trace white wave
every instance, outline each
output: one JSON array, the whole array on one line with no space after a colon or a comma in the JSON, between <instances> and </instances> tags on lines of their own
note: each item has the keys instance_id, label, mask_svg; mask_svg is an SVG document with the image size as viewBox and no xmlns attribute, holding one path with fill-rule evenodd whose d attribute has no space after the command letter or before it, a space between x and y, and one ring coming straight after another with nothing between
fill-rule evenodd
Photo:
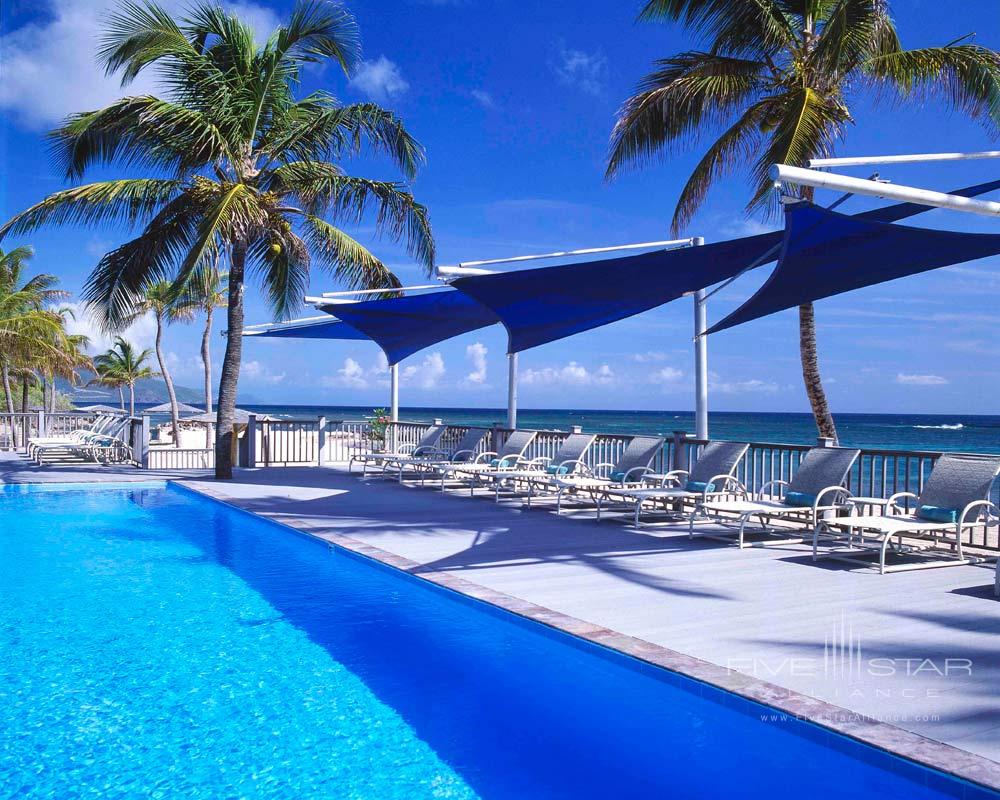
<instances>
[{"instance_id":1,"label":"white wave","mask_svg":"<svg viewBox=\"0 0 1000 800\"><path fill-rule=\"evenodd\" d=\"M913 428L920 429L928 429L951 430L959 430L965 427L962 423L957 423L953 424L931 425L914 425Z\"/></svg>"}]
</instances>

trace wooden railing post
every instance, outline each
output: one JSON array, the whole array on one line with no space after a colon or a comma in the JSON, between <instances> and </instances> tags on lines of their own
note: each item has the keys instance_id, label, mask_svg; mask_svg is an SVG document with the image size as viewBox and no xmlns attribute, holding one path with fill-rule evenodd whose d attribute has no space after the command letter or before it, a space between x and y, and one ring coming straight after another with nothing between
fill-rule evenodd
<instances>
[{"instance_id":1,"label":"wooden railing post","mask_svg":"<svg viewBox=\"0 0 1000 800\"><path fill-rule=\"evenodd\" d=\"M324 466L325 455L324 453L326 442L326 429L327 421L325 416L320 416L318 420L317 445L318 445L317 460L317 466Z\"/></svg>"},{"instance_id":2,"label":"wooden railing post","mask_svg":"<svg viewBox=\"0 0 1000 800\"><path fill-rule=\"evenodd\" d=\"M817 446L823 448L831 448L835 446L835 440L831 437L825 437L821 436L817 438Z\"/></svg>"},{"instance_id":3,"label":"wooden railing post","mask_svg":"<svg viewBox=\"0 0 1000 800\"><path fill-rule=\"evenodd\" d=\"M246 433L247 441L247 446L246 450L247 456L247 461L246 466L250 468L256 467L256 462L257 458L256 447L257 419L257 415L252 413L248 415L248 420Z\"/></svg>"},{"instance_id":4,"label":"wooden railing post","mask_svg":"<svg viewBox=\"0 0 1000 800\"><path fill-rule=\"evenodd\" d=\"M684 431L674 431L672 435L672 463L670 467L671 470L688 470L688 458L687 449L685 445L688 434Z\"/></svg>"},{"instance_id":5,"label":"wooden railing post","mask_svg":"<svg viewBox=\"0 0 1000 800\"><path fill-rule=\"evenodd\" d=\"M583 427L580 425L570 425L570 434L579 434L583 432Z\"/></svg>"},{"instance_id":6,"label":"wooden railing post","mask_svg":"<svg viewBox=\"0 0 1000 800\"><path fill-rule=\"evenodd\" d=\"M142 469L149 469L150 435L151 437L151 421L149 415L143 415L141 419L139 440L138 443L138 453L134 453Z\"/></svg>"},{"instance_id":7,"label":"wooden railing post","mask_svg":"<svg viewBox=\"0 0 1000 800\"><path fill-rule=\"evenodd\" d=\"M37 412L37 436L42 437L46 436L46 417L44 409L39 409Z\"/></svg>"}]
</instances>

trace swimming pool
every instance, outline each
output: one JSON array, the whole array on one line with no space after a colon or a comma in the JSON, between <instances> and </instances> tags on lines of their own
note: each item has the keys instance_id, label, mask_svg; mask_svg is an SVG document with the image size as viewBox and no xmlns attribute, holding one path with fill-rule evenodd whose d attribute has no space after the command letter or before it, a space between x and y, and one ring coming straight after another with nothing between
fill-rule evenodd
<instances>
[{"instance_id":1,"label":"swimming pool","mask_svg":"<svg viewBox=\"0 0 1000 800\"><path fill-rule=\"evenodd\" d=\"M547 629L174 486L0 491L0 707L4 716L0 760L0 796L50 797L503 798L595 797L890 798L988 797L992 794L802 722L761 722L766 709L749 701Z\"/></svg>"}]
</instances>

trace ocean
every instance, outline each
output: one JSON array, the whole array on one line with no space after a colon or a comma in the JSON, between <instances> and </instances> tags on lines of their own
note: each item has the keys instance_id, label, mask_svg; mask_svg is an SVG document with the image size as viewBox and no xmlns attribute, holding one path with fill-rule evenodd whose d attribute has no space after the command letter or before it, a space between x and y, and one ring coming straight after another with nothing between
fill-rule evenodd
<instances>
[{"instance_id":1,"label":"ocean","mask_svg":"<svg viewBox=\"0 0 1000 800\"><path fill-rule=\"evenodd\" d=\"M861 414L835 415L841 444L873 449L886 449L1000 453L1000 416L967 415ZM568 430L571 425L580 425L587 432L661 435L668 436L675 431L694 432L694 414L689 411L620 411L598 410L520 409L518 419L522 427L553 430ZM817 439L812 415L798 413L716 412L710 414L709 427L711 438L776 443L811 444ZM429 422L437 417L451 424L488 426L506 421L505 409L400 407L401 420ZM371 415L372 407L294 405L245 405L246 409L279 417L300 419L324 416L331 420L359 420Z\"/></svg>"}]
</instances>

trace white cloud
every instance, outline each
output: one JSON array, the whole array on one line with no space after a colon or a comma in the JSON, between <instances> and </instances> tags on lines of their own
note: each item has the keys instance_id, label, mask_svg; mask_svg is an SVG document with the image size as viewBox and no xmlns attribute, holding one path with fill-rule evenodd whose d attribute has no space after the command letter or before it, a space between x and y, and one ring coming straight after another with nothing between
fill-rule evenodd
<instances>
[{"instance_id":1,"label":"white cloud","mask_svg":"<svg viewBox=\"0 0 1000 800\"><path fill-rule=\"evenodd\" d=\"M374 60L362 62L348 84L375 100L383 101L405 92L409 87L407 81L403 78L397 65L383 55Z\"/></svg>"},{"instance_id":2,"label":"white cloud","mask_svg":"<svg viewBox=\"0 0 1000 800\"><path fill-rule=\"evenodd\" d=\"M637 363L646 363L661 362L666 360L668 356L666 353L659 351L648 351L644 353L635 353L630 356L630 360L631 360Z\"/></svg>"},{"instance_id":3,"label":"white cloud","mask_svg":"<svg viewBox=\"0 0 1000 800\"><path fill-rule=\"evenodd\" d=\"M475 101L485 108L490 109L496 108L494 99L490 93L481 89L474 89L469 93Z\"/></svg>"},{"instance_id":4,"label":"white cloud","mask_svg":"<svg viewBox=\"0 0 1000 800\"><path fill-rule=\"evenodd\" d=\"M414 385L422 389L431 389L436 388L439 380L446 372L443 359L440 353L435 351L427 355L419 365L407 365L400 373L400 385Z\"/></svg>"},{"instance_id":5,"label":"white cloud","mask_svg":"<svg viewBox=\"0 0 1000 800\"><path fill-rule=\"evenodd\" d=\"M247 380L271 384L281 383L286 378L286 373L273 373L267 366L256 360L252 360L241 363L241 373Z\"/></svg>"},{"instance_id":6,"label":"white cloud","mask_svg":"<svg viewBox=\"0 0 1000 800\"><path fill-rule=\"evenodd\" d=\"M337 370L336 376L328 376L321 379L321 385L329 387L343 387L355 389L363 389L368 387L369 383L364 368L354 359L349 357L344 360L343 368Z\"/></svg>"},{"instance_id":7,"label":"white cloud","mask_svg":"<svg viewBox=\"0 0 1000 800\"><path fill-rule=\"evenodd\" d=\"M10 112L23 125L36 129L53 125L72 113L99 108L122 96L148 93L155 90L155 76L148 70L123 90L117 77L107 77L94 60L106 13L116 5L102 0L50 0L39 6L51 14L47 20L25 25L0 37L0 50L3 54L3 76L0 82L0 108ZM266 35L279 23L273 11L253 3L227 3L223 6L251 24L260 35ZM170 11L181 12L188 5L182 0L167 0L161 4Z\"/></svg>"},{"instance_id":8,"label":"white cloud","mask_svg":"<svg viewBox=\"0 0 1000 800\"><path fill-rule=\"evenodd\" d=\"M731 382L718 380L717 378L713 378L710 382L709 388L711 392L726 394L761 393L776 393L780 388L777 383L755 379Z\"/></svg>"},{"instance_id":9,"label":"white cloud","mask_svg":"<svg viewBox=\"0 0 1000 800\"><path fill-rule=\"evenodd\" d=\"M487 360L488 348L480 342L476 342L466 347L466 357L472 363L473 371L467 374L464 380L465 385L481 387L486 385L487 371Z\"/></svg>"},{"instance_id":10,"label":"white cloud","mask_svg":"<svg viewBox=\"0 0 1000 800\"><path fill-rule=\"evenodd\" d=\"M920 386L936 386L945 385L950 382L944 377L932 374L909 374L899 373L896 377L895 382L903 385Z\"/></svg>"},{"instance_id":11,"label":"white cloud","mask_svg":"<svg viewBox=\"0 0 1000 800\"><path fill-rule=\"evenodd\" d=\"M659 384L672 384L677 382L685 375L682 371L672 367L667 366L656 371L649 376L649 382Z\"/></svg>"},{"instance_id":12,"label":"white cloud","mask_svg":"<svg viewBox=\"0 0 1000 800\"><path fill-rule=\"evenodd\" d=\"M602 93L605 85L607 69L607 60L600 52L590 53L567 47L564 43L560 43L553 69L563 84L577 88L588 94L597 95Z\"/></svg>"},{"instance_id":13,"label":"white cloud","mask_svg":"<svg viewBox=\"0 0 1000 800\"><path fill-rule=\"evenodd\" d=\"M75 335L79 334L86 335L90 340L89 353L96 354L108 350L112 345L116 335L120 335L139 349L150 348L154 345L156 325L153 314L146 314L134 321L130 326L116 334L104 332L100 329L87 305L81 302L60 303L52 308L67 309L72 313L66 316L66 330L68 334Z\"/></svg>"},{"instance_id":14,"label":"white cloud","mask_svg":"<svg viewBox=\"0 0 1000 800\"><path fill-rule=\"evenodd\" d=\"M554 384L571 386L602 385L608 385L615 381L614 373L607 364L603 364L596 371L592 371L572 360L567 365L560 367L547 367L539 369L528 369L520 374L520 382L527 385L550 385Z\"/></svg>"}]
</instances>

